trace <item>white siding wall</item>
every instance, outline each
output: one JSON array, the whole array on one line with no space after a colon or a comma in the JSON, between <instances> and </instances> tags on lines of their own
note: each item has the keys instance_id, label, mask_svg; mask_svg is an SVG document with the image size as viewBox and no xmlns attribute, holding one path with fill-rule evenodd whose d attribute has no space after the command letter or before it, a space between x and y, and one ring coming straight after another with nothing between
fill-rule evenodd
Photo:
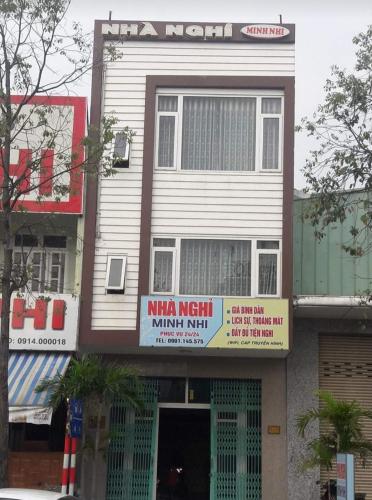
<instances>
[{"instance_id":1,"label":"white siding wall","mask_svg":"<svg viewBox=\"0 0 372 500\"><path fill-rule=\"evenodd\" d=\"M118 173L114 178L102 180L100 188L94 278L92 325L93 329L115 329L132 330L136 325L141 201L145 91L145 75L225 75L246 76L253 75L294 76L294 45L254 44L222 44L158 42L127 42L120 49L124 57L106 67L103 95L103 109L105 114L114 113L119 120L119 126L130 126L136 133L132 146L130 168ZM282 174L264 174L173 172L156 171L154 177L152 227L153 234L205 235L239 237L280 237L282 232ZM104 286L107 256L109 254L128 254L128 265L126 277L126 290L124 295L106 295Z\"/></svg>"}]
</instances>

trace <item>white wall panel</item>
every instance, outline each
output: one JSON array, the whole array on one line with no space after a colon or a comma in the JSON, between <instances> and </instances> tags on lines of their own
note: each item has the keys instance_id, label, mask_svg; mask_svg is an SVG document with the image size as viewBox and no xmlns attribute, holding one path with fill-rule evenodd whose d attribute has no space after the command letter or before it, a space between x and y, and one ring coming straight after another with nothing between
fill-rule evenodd
<instances>
[{"instance_id":1,"label":"white wall panel","mask_svg":"<svg viewBox=\"0 0 372 500\"><path fill-rule=\"evenodd\" d=\"M114 178L102 179L99 194L95 270L94 268L92 327L96 329L132 330L136 327L141 203L143 147L146 75L234 75L238 76L261 75L294 76L294 46L269 44L247 44L223 43L215 44L176 42L127 42L119 48L123 55L121 60L108 64L105 71L103 95L103 109L105 114L111 114L118 119L118 127L130 126L136 133L131 149L130 169L119 172ZM250 237L282 237L282 174L230 173L162 172L157 170L154 174L152 225L153 234L164 235L174 233L191 236ZM126 290L124 295L105 294L106 254L121 253L128 255L128 267L126 279Z\"/></svg>"}]
</instances>

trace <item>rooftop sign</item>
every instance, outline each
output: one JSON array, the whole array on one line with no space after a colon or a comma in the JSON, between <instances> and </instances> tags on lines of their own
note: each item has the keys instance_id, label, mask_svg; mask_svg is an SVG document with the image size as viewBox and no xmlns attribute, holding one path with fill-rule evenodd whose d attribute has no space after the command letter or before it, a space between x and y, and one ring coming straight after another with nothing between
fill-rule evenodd
<instances>
[{"instance_id":1,"label":"rooftop sign","mask_svg":"<svg viewBox=\"0 0 372 500\"><path fill-rule=\"evenodd\" d=\"M271 25L261 24L244 24L222 23L213 24L209 23L172 23L140 21L99 21L101 34L108 38L122 38L127 40L131 39L167 41L220 41L227 42L225 41L252 43L268 39L272 42L290 43L294 43L294 25L287 25L275 24Z\"/></svg>"},{"instance_id":2,"label":"rooftop sign","mask_svg":"<svg viewBox=\"0 0 372 500\"><path fill-rule=\"evenodd\" d=\"M282 38L290 34L289 29L283 26L273 25L260 24L262 25L249 25L242 27L241 31L244 35L255 38L264 39L275 39Z\"/></svg>"}]
</instances>

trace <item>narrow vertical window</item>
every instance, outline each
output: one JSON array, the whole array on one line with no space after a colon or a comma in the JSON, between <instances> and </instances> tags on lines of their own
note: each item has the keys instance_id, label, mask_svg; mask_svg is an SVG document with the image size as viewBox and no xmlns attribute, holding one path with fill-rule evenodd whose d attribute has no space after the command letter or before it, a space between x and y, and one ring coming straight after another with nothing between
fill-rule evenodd
<instances>
[{"instance_id":1,"label":"narrow vertical window","mask_svg":"<svg viewBox=\"0 0 372 500\"><path fill-rule=\"evenodd\" d=\"M49 256L50 261L49 286L49 290L52 292L56 292L63 293L64 283L65 253L56 252L52 252Z\"/></svg>"},{"instance_id":2,"label":"narrow vertical window","mask_svg":"<svg viewBox=\"0 0 372 500\"><path fill-rule=\"evenodd\" d=\"M279 241L257 241L258 267L258 295L269 295L274 296L278 295L278 270L279 248Z\"/></svg>"},{"instance_id":3,"label":"narrow vertical window","mask_svg":"<svg viewBox=\"0 0 372 500\"><path fill-rule=\"evenodd\" d=\"M176 125L178 105L178 96L158 96L158 138L157 145L158 143L157 159L158 167L165 168L174 168L175 166Z\"/></svg>"},{"instance_id":4,"label":"narrow vertical window","mask_svg":"<svg viewBox=\"0 0 372 500\"><path fill-rule=\"evenodd\" d=\"M262 110L261 108L262 116L262 170L274 170L279 168L280 129L281 99L279 98L262 98Z\"/></svg>"},{"instance_id":5,"label":"narrow vertical window","mask_svg":"<svg viewBox=\"0 0 372 500\"><path fill-rule=\"evenodd\" d=\"M175 248L175 239L169 238L155 238L153 244L153 293L174 293L174 270Z\"/></svg>"}]
</instances>

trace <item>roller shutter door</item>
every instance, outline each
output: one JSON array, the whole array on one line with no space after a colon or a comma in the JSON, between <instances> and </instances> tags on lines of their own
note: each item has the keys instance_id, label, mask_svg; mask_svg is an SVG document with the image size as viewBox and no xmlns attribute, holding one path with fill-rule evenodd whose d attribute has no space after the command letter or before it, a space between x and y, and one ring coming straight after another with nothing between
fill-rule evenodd
<instances>
[{"instance_id":1,"label":"roller shutter door","mask_svg":"<svg viewBox=\"0 0 372 500\"><path fill-rule=\"evenodd\" d=\"M358 401L363 407L372 411L372 337L320 335L319 344L320 355L319 360L319 382L321 390L328 390L339 399L354 400ZM372 463L368 464L365 469L357 462L355 473L355 492L367 494L367 500L372 500ZM365 436L372 441L372 420L365 422ZM322 481L326 480L327 476L326 471L322 469L321 474ZM330 474L335 477L335 469Z\"/></svg>"}]
</instances>

